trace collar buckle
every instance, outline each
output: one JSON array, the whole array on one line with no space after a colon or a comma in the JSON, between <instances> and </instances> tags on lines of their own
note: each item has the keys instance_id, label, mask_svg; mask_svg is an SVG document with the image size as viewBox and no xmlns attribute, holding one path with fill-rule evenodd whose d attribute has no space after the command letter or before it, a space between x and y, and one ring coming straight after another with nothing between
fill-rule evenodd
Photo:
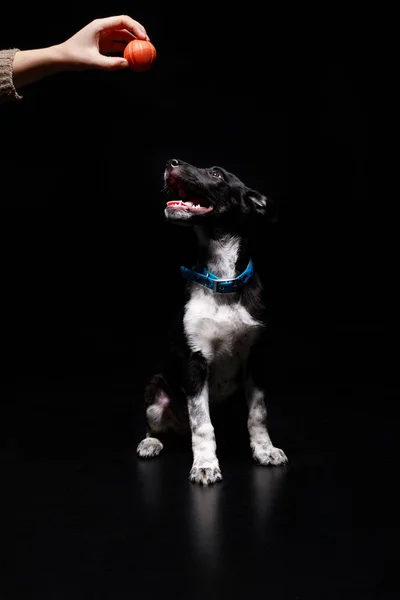
<instances>
[{"instance_id":1,"label":"collar buckle","mask_svg":"<svg viewBox=\"0 0 400 600\"><path fill-rule=\"evenodd\" d=\"M225 286L222 284L226 283L230 283L232 288L233 289L229 291L236 291L238 284L237 280L227 279L215 279L217 280L213 280L213 292L218 293L228 293Z\"/></svg>"}]
</instances>

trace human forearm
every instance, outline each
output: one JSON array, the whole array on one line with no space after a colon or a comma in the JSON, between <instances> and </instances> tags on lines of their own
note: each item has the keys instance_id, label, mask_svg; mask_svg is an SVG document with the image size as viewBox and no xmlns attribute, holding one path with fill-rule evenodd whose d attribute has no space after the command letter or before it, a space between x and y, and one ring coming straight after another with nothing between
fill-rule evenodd
<instances>
[{"instance_id":1,"label":"human forearm","mask_svg":"<svg viewBox=\"0 0 400 600\"><path fill-rule=\"evenodd\" d=\"M14 85L17 90L27 85L35 82L45 77L66 69L60 46L57 45L46 48L20 51L15 53L13 64L13 77Z\"/></svg>"}]
</instances>

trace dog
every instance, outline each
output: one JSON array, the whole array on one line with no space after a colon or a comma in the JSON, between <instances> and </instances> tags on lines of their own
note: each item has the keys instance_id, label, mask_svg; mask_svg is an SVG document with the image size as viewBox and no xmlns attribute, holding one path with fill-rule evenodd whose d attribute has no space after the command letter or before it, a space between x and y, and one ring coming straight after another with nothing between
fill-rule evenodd
<instances>
[{"instance_id":1,"label":"dog","mask_svg":"<svg viewBox=\"0 0 400 600\"><path fill-rule=\"evenodd\" d=\"M182 275L187 281L185 285L185 301L174 328L171 346L163 372L154 375L145 387L146 437L137 445L137 455L142 458L153 458L160 454L164 446L162 440L166 432L185 433L191 435L193 462L189 477L192 482L205 485L223 480L217 455L215 434L209 410L216 402L228 400L233 394L243 392L248 406L247 425L252 456L261 465L281 465L289 462L284 452L272 444L266 424L267 413L262 378L264 366L256 359L265 326L265 310L262 300L262 286L251 256L252 223L266 215L270 201L265 195L246 186L238 177L221 167L199 168L177 159L169 159L166 164L163 177L169 199L163 211L168 222L192 227L197 237L197 264L194 268L181 267Z\"/></svg>"}]
</instances>

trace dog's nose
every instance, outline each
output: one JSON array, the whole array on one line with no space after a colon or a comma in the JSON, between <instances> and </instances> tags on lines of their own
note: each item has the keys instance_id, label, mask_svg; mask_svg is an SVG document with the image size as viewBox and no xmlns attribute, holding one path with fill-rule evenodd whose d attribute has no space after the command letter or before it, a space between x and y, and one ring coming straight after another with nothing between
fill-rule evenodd
<instances>
[{"instance_id":1,"label":"dog's nose","mask_svg":"<svg viewBox=\"0 0 400 600\"><path fill-rule=\"evenodd\" d=\"M180 165L181 163L182 162L177 159L171 159L167 161L167 168L171 169L176 167Z\"/></svg>"}]
</instances>

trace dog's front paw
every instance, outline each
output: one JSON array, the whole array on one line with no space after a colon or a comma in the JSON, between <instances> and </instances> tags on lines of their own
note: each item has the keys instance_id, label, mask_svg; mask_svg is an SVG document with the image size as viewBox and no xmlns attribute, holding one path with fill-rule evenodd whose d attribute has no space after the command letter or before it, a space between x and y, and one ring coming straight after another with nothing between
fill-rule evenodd
<instances>
[{"instance_id":1,"label":"dog's front paw","mask_svg":"<svg viewBox=\"0 0 400 600\"><path fill-rule=\"evenodd\" d=\"M157 438L151 437L147 437L141 441L137 447L137 454L142 458L152 458L156 456L161 452L163 448L163 444Z\"/></svg>"},{"instance_id":2,"label":"dog's front paw","mask_svg":"<svg viewBox=\"0 0 400 600\"><path fill-rule=\"evenodd\" d=\"M288 460L285 454L282 450L271 445L264 444L260 443L251 444L251 446L253 457L256 461L262 465L279 465L286 464Z\"/></svg>"},{"instance_id":3,"label":"dog's front paw","mask_svg":"<svg viewBox=\"0 0 400 600\"><path fill-rule=\"evenodd\" d=\"M198 464L194 464L191 469L189 478L192 482L197 483L204 485L209 485L218 482L222 480L222 475L217 461L215 464L210 462L202 465Z\"/></svg>"}]
</instances>

